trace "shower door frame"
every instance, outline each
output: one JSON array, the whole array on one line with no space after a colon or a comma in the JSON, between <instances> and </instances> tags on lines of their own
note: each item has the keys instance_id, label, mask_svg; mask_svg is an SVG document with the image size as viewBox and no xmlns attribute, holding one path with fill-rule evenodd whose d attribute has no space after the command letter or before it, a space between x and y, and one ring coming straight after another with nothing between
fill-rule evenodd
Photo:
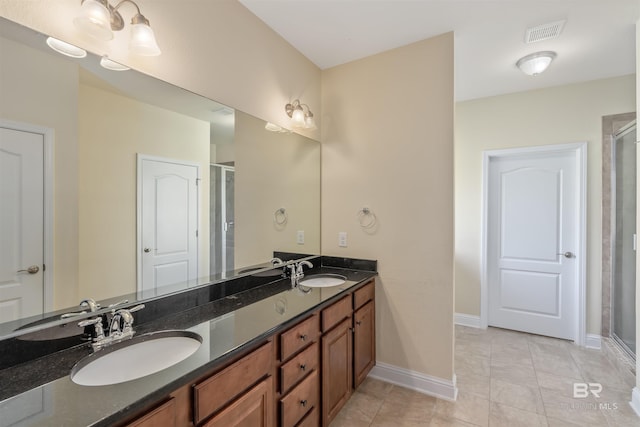
<instances>
[{"instance_id":1,"label":"shower door frame","mask_svg":"<svg viewBox=\"0 0 640 427\"><path fill-rule=\"evenodd\" d=\"M616 270L615 266L617 235L616 230L617 180L616 152L617 140L621 137L634 130L637 132L637 120L634 119L617 130L611 135L611 175L610 173L611 185L610 203L611 215L610 219L611 225L610 229L611 253L611 262L610 281L611 285L610 292L610 301L609 336L635 361L636 355L620 337L615 333L614 326L614 310L616 279ZM636 237L637 235L637 227L636 229Z\"/></svg>"}]
</instances>

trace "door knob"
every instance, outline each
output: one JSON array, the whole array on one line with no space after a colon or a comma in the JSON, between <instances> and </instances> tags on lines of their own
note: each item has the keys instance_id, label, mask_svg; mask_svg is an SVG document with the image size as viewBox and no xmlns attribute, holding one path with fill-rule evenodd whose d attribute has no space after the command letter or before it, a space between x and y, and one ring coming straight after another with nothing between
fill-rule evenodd
<instances>
[{"instance_id":1,"label":"door knob","mask_svg":"<svg viewBox=\"0 0 640 427\"><path fill-rule=\"evenodd\" d=\"M556 255L561 255L565 257L566 258L574 258L574 254L572 252L568 251L563 253L559 253Z\"/></svg>"},{"instance_id":2,"label":"door knob","mask_svg":"<svg viewBox=\"0 0 640 427\"><path fill-rule=\"evenodd\" d=\"M26 269L22 269L17 271L18 273L23 272L27 272L30 274L35 274L39 272L39 266L35 265L32 265Z\"/></svg>"},{"instance_id":3,"label":"door knob","mask_svg":"<svg viewBox=\"0 0 640 427\"><path fill-rule=\"evenodd\" d=\"M151 252L150 251L150 248L144 248L144 252L147 253Z\"/></svg>"}]
</instances>

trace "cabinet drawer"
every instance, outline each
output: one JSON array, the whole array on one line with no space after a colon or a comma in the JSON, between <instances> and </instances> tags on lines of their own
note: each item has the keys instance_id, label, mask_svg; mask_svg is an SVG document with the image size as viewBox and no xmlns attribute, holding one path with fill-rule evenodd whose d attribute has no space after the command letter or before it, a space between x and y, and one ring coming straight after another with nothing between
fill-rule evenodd
<instances>
[{"instance_id":1,"label":"cabinet drawer","mask_svg":"<svg viewBox=\"0 0 640 427\"><path fill-rule=\"evenodd\" d=\"M354 309L358 309L369 301L374 300L375 285L375 281L370 282L354 292Z\"/></svg>"},{"instance_id":2,"label":"cabinet drawer","mask_svg":"<svg viewBox=\"0 0 640 427\"><path fill-rule=\"evenodd\" d=\"M302 322L280 335L280 352L281 360L284 361L292 355L312 342L316 341L319 336L318 314L314 314L313 316Z\"/></svg>"},{"instance_id":3,"label":"cabinet drawer","mask_svg":"<svg viewBox=\"0 0 640 427\"><path fill-rule=\"evenodd\" d=\"M139 418L127 425L127 427L174 427L176 424L176 403L174 398L171 399L155 409Z\"/></svg>"},{"instance_id":4,"label":"cabinet drawer","mask_svg":"<svg viewBox=\"0 0 640 427\"><path fill-rule=\"evenodd\" d=\"M224 427L235 426L258 427L268 427L272 426L272 409L273 405L272 388L272 378L269 377L241 396L228 407L212 418L201 427Z\"/></svg>"},{"instance_id":5,"label":"cabinet drawer","mask_svg":"<svg viewBox=\"0 0 640 427\"><path fill-rule=\"evenodd\" d=\"M319 384L317 371L314 371L288 394L280 400L281 418L281 427L293 427L312 409L318 406L319 400Z\"/></svg>"},{"instance_id":6,"label":"cabinet drawer","mask_svg":"<svg viewBox=\"0 0 640 427\"><path fill-rule=\"evenodd\" d=\"M326 308L322 311L322 331L325 332L332 328L334 326L339 323L344 319L350 316L352 311L351 305L351 295L348 295L343 298L337 302L330 306Z\"/></svg>"},{"instance_id":7,"label":"cabinet drawer","mask_svg":"<svg viewBox=\"0 0 640 427\"><path fill-rule=\"evenodd\" d=\"M319 361L319 347L317 343L315 343L308 348L280 367L280 390L283 395L294 385L312 371L317 370Z\"/></svg>"},{"instance_id":8,"label":"cabinet drawer","mask_svg":"<svg viewBox=\"0 0 640 427\"><path fill-rule=\"evenodd\" d=\"M269 342L218 373L194 386L194 416L195 424L199 423L231 401L245 391L259 380L271 372L273 356L273 343Z\"/></svg>"}]
</instances>

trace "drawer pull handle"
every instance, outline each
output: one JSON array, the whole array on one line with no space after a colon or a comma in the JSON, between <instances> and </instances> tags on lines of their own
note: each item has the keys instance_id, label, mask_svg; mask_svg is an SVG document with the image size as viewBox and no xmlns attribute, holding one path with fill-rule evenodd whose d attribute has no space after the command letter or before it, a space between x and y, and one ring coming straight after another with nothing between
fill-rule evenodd
<instances>
[{"instance_id":1,"label":"drawer pull handle","mask_svg":"<svg viewBox=\"0 0 640 427\"><path fill-rule=\"evenodd\" d=\"M306 369L306 364L300 364L300 366L299 366L301 371L305 371Z\"/></svg>"},{"instance_id":2,"label":"drawer pull handle","mask_svg":"<svg viewBox=\"0 0 640 427\"><path fill-rule=\"evenodd\" d=\"M305 341L307 339L307 335L306 334L302 334L299 336L300 340Z\"/></svg>"},{"instance_id":3,"label":"drawer pull handle","mask_svg":"<svg viewBox=\"0 0 640 427\"><path fill-rule=\"evenodd\" d=\"M306 407L307 403L307 400L302 400L301 399L300 404L302 407Z\"/></svg>"},{"instance_id":4,"label":"drawer pull handle","mask_svg":"<svg viewBox=\"0 0 640 427\"><path fill-rule=\"evenodd\" d=\"M360 321L356 321L356 325L360 326L362 322Z\"/></svg>"}]
</instances>

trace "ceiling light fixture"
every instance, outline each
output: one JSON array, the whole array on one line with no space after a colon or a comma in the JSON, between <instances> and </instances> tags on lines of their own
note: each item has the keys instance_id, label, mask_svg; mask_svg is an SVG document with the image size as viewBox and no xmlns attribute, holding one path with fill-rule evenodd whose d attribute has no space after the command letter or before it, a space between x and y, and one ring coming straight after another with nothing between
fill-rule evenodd
<instances>
[{"instance_id":1,"label":"ceiling light fixture","mask_svg":"<svg viewBox=\"0 0 640 427\"><path fill-rule=\"evenodd\" d=\"M555 52L549 51L544 51L540 52L537 52L526 56L518 60L516 64L521 71L530 76L536 76L545 71L557 55Z\"/></svg>"},{"instance_id":2,"label":"ceiling light fixture","mask_svg":"<svg viewBox=\"0 0 640 427\"><path fill-rule=\"evenodd\" d=\"M291 103L285 104L285 111L288 116L292 119L292 126L300 128L311 129L316 129L316 126L313 113L311 111L308 105L300 103L301 102L297 99ZM306 106L306 112L304 111Z\"/></svg>"},{"instance_id":3,"label":"ceiling light fixture","mask_svg":"<svg viewBox=\"0 0 640 427\"><path fill-rule=\"evenodd\" d=\"M85 50L73 45L58 39L49 36L46 40L47 45L52 49L61 54L74 58L82 58L86 57L87 53Z\"/></svg>"},{"instance_id":4,"label":"ceiling light fixture","mask_svg":"<svg viewBox=\"0 0 640 427\"><path fill-rule=\"evenodd\" d=\"M133 17L131 21L131 37L129 47L131 52L138 55L147 56L157 56L161 54L148 20L141 14L138 6L133 0L121 0L114 7L106 0L81 0L81 4L80 13L73 21L76 26L88 34L101 40L107 41L113 39L113 31L121 31L124 27L124 21L118 9L125 3L129 3L135 6L137 12Z\"/></svg>"}]
</instances>

